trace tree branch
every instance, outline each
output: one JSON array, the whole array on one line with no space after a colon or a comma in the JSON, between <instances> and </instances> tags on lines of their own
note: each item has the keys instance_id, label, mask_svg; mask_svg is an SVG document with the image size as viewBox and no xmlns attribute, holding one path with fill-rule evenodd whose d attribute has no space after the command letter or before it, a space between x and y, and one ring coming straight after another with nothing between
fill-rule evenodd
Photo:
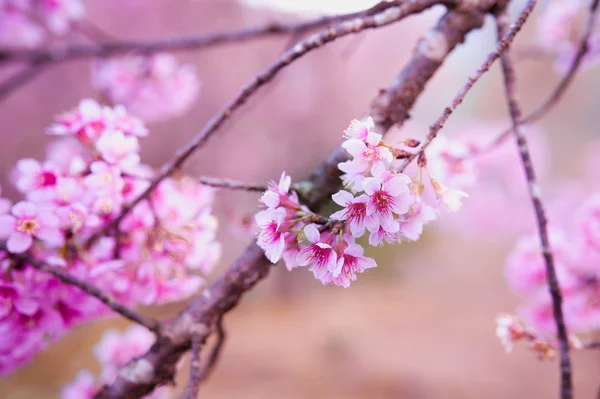
<instances>
[{"instance_id":1,"label":"tree branch","mask_svg":"<svg viewBox=\"0 0 600 399\"><path fill-rule=\"evenodd\" d=\"M275 22L262 26L242 29L237 31L229 31L195 35L191 36L149 41L114 41L92 45L75 45L65 48L35 49L31 50L27 49L9 48L0 49L0 62L15 62L20 61L29 62L61 62L84 58L96 57L101 58L130 53L149 54L165 51L191 51L223 44L249 41L260 38L296 34L303 34L330 25L339 23L353 19L373 16L390 8L401 6L406 0L394 0L390 1L383 1L368 9L363 11L333 16L326 16L311 20L297 23L285 24Z\"/></svg>"},{"instance_id":2,"label":"tree branch","mask_svg":"<svg viewBox=\"0 0 600 399\"><path fill-rule=\"evenodd\" d=\"M175 158L163 165L157 176L143 193L123 208L122 212L111 222L106 225L102 230L91 236L86 245L90 245L103 235L115 230L123 219L135 206L148 197L161 182L180 168L183 164L193 153L204 145L207 141L224 123L227 119L261 88L270 81L283 69L309 52L341 37L368 29L378 28L398 21L409 15L421 12L434 5L442 3L438 0L416 0L409 3L402 2L400 6L389 8L378 14L341 23L336 26L313 35L297 44L291 49L285 52L272 64L256 76L240 90L233 100L228 103L221 112L214 116L194 138L185 146L178 151Z\"/></svg>"},{"instance_id":3,"label":"tree branch","mask_svg":"<svg viewBox=\"0 0 600 399\"><path fill-rule=\"evenodd\" d=\"M420 146L418 151L412 154L401 163L399 170L403 171L414 158L425 150L435 138L444 125L447 120L462 102L475 83L488 71L493 64L502 54L506 52L516 36L527 20L533 9L535 2L528 2L515 21L506 32L503 33L498 42L495 50L488 55L483 63L477 70L474 75L468 78L467 82L459 91L452 101L451 105L445 108L439 118L430 127L430 131L426 138Z\"/></svg>"},{"instance_id":4,"label":"tree branch","mask_svg":"<svg viewBox=\"0 0 600 399\"><path fill-rule=\"evenodd\" d=\"M80 279L70 274L58 267L51 265L36 258L27 253L21 254L8 254L12 258L21 261L39 270L55 277L67 284L75 286L90 295L96 298L106 305L111 309L125 318L143 326L154 332L158 332L159 328L159 324L155 319L148 318L129 308L119 303L107 295L100 289L91 283Z\"/></svg>"},{"instance_id":5,"label":"tree branch","mask_svg":"<svg viewBox=\"0 0 600 399\"><path fill-rule=\"evenodd\" d=\"M535 110L528 115L519 122L520 125L533 123L545 116L562 98L579 70L585 55L589 52L590 48L589 41L596 25L597 16L597 12L600 2L600 0L593 0L590 5L588 21L576 53L567 72L552 92L548 99L544 102ZM483 148L474 151L467 156L471 157L478 156L487 153L502 144L513 132L513 128L510 127L497 136L493 141Z\"/></svg>"},{"instance_id":6,"label":"tree branch","mask_svg":"<svg viewBox=\"0 0 600 399\"><path fill-rule=\"evenodd\" d=\"M532 163L526 136L519 125L522 114L517 98L516 87L516 79L514 65L508 53L504 52L501 56L501 62L504 79L504 83L508 105L516 139L528 185L529 192L534 208L540 240L542 253L545 261L549 289L552 300L554 317L556 324L559 343L561 380L561 399L571 399L573 395L571 364L569 353L569 343L568 332L564 320L562 309L562 297L555 269L552 251L548 236L546 212L541 197L541 190L537 181L534 167ZM503 37L506 27L502 15L497 18L498 37ZM532 9L535 4L536 0L529 0L528 4Z\"/></svg>"},{"instance_id":7,"label":"tree branch","mask_svg":"<svg viewBox=\"0 0 600 399\"><path fill-rule=\"evenodd\" d=\"M258 282L266 277L272 265L264 256L263 251L253 242L228 270L199 296L195 298L178 317L164 324L158 340L147 353L129 365L111 385L106 386L96 395L97 399L140 397L151 391L155 386L171 381L175 371L175 365L182 354L190 348L192 335L201 336L203 343L211 333L216 320L236 306L243 294L253 288ZM393 123L401 124L408 116L408 112L424 89L425 85L441 65L448 53L457 45L463 42L467 33L483 25L484 14L489 8L479 10L476 5L448 12L438 23L434 29L419 42L412 59L388 89L381 93L371 107L377 126L390 128ZM331 194L341 187L340 174L336 164L346 156L338 148L310 179L300 186L310 208L318 208L330 199ZM141 361L148 372L136 381L127 378L129 370L139 367Z\"/></svg>"}]
</instances>

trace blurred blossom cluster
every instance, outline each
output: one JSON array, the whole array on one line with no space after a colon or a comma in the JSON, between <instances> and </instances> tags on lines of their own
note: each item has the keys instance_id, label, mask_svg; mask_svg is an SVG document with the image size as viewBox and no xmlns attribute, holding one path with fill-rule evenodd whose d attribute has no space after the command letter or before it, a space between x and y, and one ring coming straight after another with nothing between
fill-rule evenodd
<instances>
[{"instance_id":1,"label":"blurred blossom cluster","mask_svg":"<svg viewBox=\"0 0 600 399\"><path fill-rule=\"evenodd\" d=\"M94 63L92 74L92 85L99 90L114 104L120 104L126 107L128 111L148 122L155 121L160 121L181 115L191 107L199 92L200 84L192 64L180 65L172 54L158 53L149 56L135 55L118 58L101 59Z\"/></svg>"},{"instance_id":2,"label":"blurred blossom cluster","mask_svg":"<svg viewBox=\"0 0 600 399\"><path fill-rule=\"evenodd\" d=\"M105 332L99 343L95 346L94 351L95 356L102 366L102 371L97 381L91 370L81 370L77 375L74 381L64 386L61 392L61 399L92 399L102 385L112 383L116 378L121 368L137 357L142 355L151 347L155 340L155 335L143 327L135 325L129 328L126 332L122 334L115 330L109 330ZM147 399L166 399L170 397L170 390L165 387L160 387L142 398Z\"/></svg>"},{"instance_id":3,"label":"blurred blossom cluster","mask_svg":"<svg viewBox=\"0 0 600 399\"><path fill-rule=\"evenodd\" d=\"M47 37L48 33L55 35L63 35L68 32L72 24L82 18L85 12L82 0L0 0L0 45L10 47L22 46L27 47L34 47L40 45Z\"/></svg>"},{"instance_id":4,"label":"blurred blossom cluster","mask_svg":"<svg viewBox=\"0 0 600 399\"><path fill-rule=\"evenodd\" d=\"M82 291L32 267L27 261L14 255L26 253L95 285L111 297L125 304L158 304L182 299L196 291L204 281L202 276L210 273L220 254L220 245L215 239L217 220L212 214L214 190L185 176L164 179L149 197L138 203L122 220L117 229L94 235L118 217L124 209L148 187L155 172L140 162L138 141L149 133L141 121L120 107L103 107L91 100L83 100L76 109L59 116L46 132L58 138L49 148L46 161L23 159L18 162L12 176L24 199L13 205L6 199L0 199L0 240L4 240L6 250L0 253L0 373L6 373L25 363L37 352L76 324L109 314L109 310L97 300Z\"/></svg>"},{"instance_id":5,"label":"blurred blossom cluster","mask_svg":"<svg viewBox=\"0 0 600 399\"><path fill-rule=\"evenodd\" d=\"M556 56L555 68L563 74L568 70L577 51L586 27L585 19L589 8L589 1L583 0L551 0L546 6L538 24L538 40L540 45L550 53ZM600 28L596 26L588 42L589 49L583 60L583 65L588 67L597 64L600 60Z\"/></svg>"},{"instance_id":6,"label":"blurred blossom cluster","mask_svg":"<svg viewBox=\"0 0 600 399\"><path fill-rule=\"evenodd\" d=\"M258 243L273 263L283 258L288 269L300 266L309 266L315 277L323 283L346 287L361 273L377 265L373 259L364 256L364 249L355 240L369 232L369 245L376 246L405 241L415 241L421 236L424 225L435 219L443 208L453 213L461 208L461 199L468 195L462 191L448 188L433 176L424 154L418 155L418 170L413 179L400 172L407 160L417 155L402 149L391 147L382 140L382 135L374 132L373 120L369 118L364 122L355 120L345 132L346 140L342 146L353 158L338 165L347 189L334 194L332 198L342 209L325 218L312 213L309 209L299 204L297 192L290 192L291 179L283 173L279 184L272 184L261 200L267 209L256 214L256 221L259 227ZM425 181L435 196L429 201L424 200L422 195L426 186ZM409 139L403 142L408 150L419 145L418 141Z\"/></svg>"}]
</instances>

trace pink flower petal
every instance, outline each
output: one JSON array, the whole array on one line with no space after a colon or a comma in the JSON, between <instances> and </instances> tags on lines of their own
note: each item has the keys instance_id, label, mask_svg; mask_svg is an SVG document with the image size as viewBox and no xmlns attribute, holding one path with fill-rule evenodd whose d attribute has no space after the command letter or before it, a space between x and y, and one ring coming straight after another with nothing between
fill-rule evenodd
<instances>
[{"instance_id":1,"label":"pink flower petal","mask_svg":"<svg viewBox=\"0 0 600 399\"><path fill-rule=\"evenodd\" d=\"M32 237L28 234L23 233L14 231L10 236L7 242L7 248L9 252L14 253L23 253L31 247L33 241Z\"/></svg>"}]
</instances>

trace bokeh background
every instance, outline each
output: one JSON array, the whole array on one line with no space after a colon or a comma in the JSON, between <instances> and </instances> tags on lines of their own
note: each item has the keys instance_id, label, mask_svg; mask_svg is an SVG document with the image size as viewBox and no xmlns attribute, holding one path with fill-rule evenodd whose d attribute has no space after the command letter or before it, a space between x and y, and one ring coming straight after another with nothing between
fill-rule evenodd
<instances>
[{"instance_id":1,"label":"bokeh background","mask_svg":"<svg viewBox=\"0 0 600 399\"><path fill-rule=\"evenodd\" d=\"M288 272L280 265L224 319L228 335L219 366L200 390L203 398L537 398L557 397L558 367L556 361L540 361L522 345L508 356L494 335L496 314L514 311L520 301L507 290L503 276L504 259L517 238L512 234L466 234L468 229L430 226L420 242L370 250L380 267L359 278L350 289L322 286L304 269ZM348 37L312 53L292 65L249 102L184 168L191 174L230 177L258 183L277 178L284 169L297 181L305 178L340 142L342 132L352 118L362 117L379 89L386 87L408 59L418 38L444 11L438 8L393 26ZM274 1L278 9L254 8L232 0L87 0L88 19L112 37L146 40L308 18L312 12L296 14L281 9L303 1ZM158 167L195 134L246 82L290 45L289 38L278 37L178 54L181 60L195 64L202 83L201 96L190 111L182 117L150 125L152 134L142 141L144 162ZM42 158L49 138L42 133L55 114L74 107L82 97L100 98L89 85L90 60L81 60L53 66L0 103L0 171L6 176L21 157ZM600 102L599 68L581 72L557 108L539 124L552 149L550 172L555 179L583 177L586 151L598 135L598 106ZM82 368L99 371L91 350L106 328L126 329L127 323L116 319L76 328L28 366L0 381L0 397L10 399L57 398L61 387ZM412 113L411 134L417 137L427 134L423 126L431 124L494 45L494 32L489 19L484 30L472 33L431 82ZM216 205L224 251L216 276L243 250L252 237L241 227L242 219L258 208L255 194L220 192ZM507 113L497 66L479 82L449 123L449 132L459 132L462 124L474 119L490 121L505 127ZM517 68L523 108L530 111L546 97L560 77L546 60L521 59ZM592 352L574 354L576 398L594 398L600 386L600 356ZM516 48L534 43L536 13L517 42ZM144 311L161 318L176 314L184 303ZM511 202L488 211L511 218ZM14 199L16 194L5 178L2 193ZM188 374L184 364L180 377L182 386ZM0 74L6 77L12 70L4 66ZM322 5L343 1L321 0Z\"/></svg>"}]
</instances>

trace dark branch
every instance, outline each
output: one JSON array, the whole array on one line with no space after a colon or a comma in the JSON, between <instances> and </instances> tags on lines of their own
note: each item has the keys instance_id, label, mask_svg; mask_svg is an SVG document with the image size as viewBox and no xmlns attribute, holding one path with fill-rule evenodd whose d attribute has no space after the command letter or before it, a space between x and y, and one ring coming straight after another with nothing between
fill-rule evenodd
<instances>
[{"instance_id":1,"label":"dark branch","mask_svg":"<svg viewBox=\"0 0 600 399\"><path fill-rule=\"evenodd\" d=\"M569 340L562 309L562 297L556 273L552 251L548 236L546 212L541 197L541 190L537 181L534 167L532 162L526 137L519 124L522 114L517 98L515 67L507 51L501 55L501 62L504 79L504 83L509 110L520 155L528 185L529 192L535 213L542 252L545 262L549 290L552 298L553 310L559 344L561 380L561 399L571 399L573 395L571 364L569 353ZM497 18L498 32L498 38L503 37L506 28L501 16ZM528 7L533 8L536 2L535 0L529 0Z\"/></svg>"},{"instance_id":2,"label":"dark branch","mask_svg":"<svg viewBox=\"0 0 600 399\"><path fill-rule=\"evenodd\" d=\"M143 316L134 310L127 307L119 303L107 295L99 288L88 282L75 277L58 267L54 266L35 258L27 253L21 254L10 254L11 258L21 261L39 270L49 274L57 278L67 284L75 286L79 288L83 291L99 300L121 316L145 327L154 332L158 332L159 327L159 323L155 320Z\"/></svg>"},{"instance_id":3,"label":"dark branch","mask_svg":"<svg viewBox=\"0 0 600 399\"><path fill-rule=\"evenodd\" d=\"M20 70L7 78L0 83L0 101L1 101L11 94L13 91L23 86L43 72L47 63L43 62L39 62L37 63L33 63L25 66Z\"/></svg>"}]
</instances>

